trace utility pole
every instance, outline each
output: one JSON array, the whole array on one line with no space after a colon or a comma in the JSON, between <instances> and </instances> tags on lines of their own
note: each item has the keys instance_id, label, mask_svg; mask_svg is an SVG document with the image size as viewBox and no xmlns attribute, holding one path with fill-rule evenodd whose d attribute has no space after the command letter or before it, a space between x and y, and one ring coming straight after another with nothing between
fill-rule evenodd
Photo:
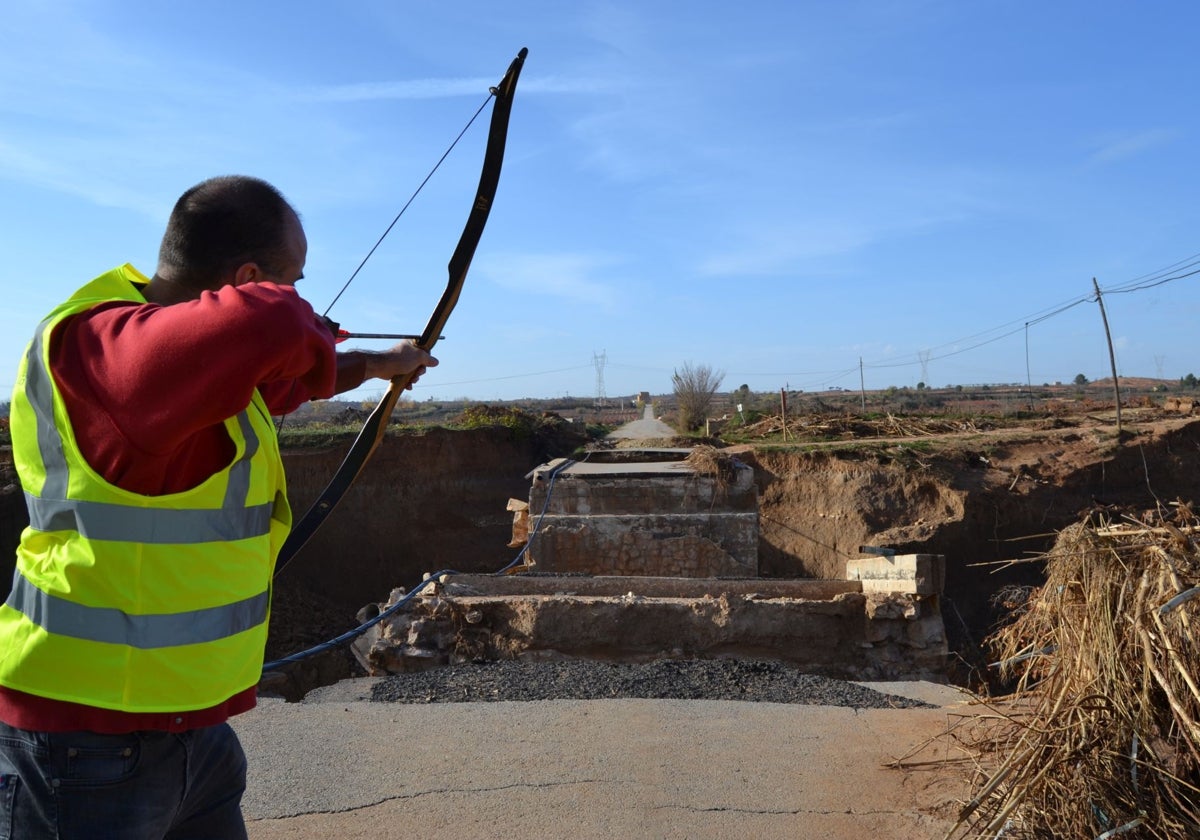
<instances>
[{"instance_id":1,"label":"utility pole","mask_svg":"<svg viewBox=\"0 0 1200 840\"><path fill-rule=\"evenodd\" d=\"M595 404L597 408L602 408L606 406L607 401L604 378L604 370L607 358L606 351L603 351L599 354L593 353L593 359L596 372L596 397Z\"/></svg>"},{"instance_id":2,"label":"utility pole","mask_svg":"<svg viewBox=\"0 0 1200 840\"><path fill-rule=\"evenodd\" d=\"M1031 379L1030 367L1029 344L1029 322L1025 322L1025 355L1027 374L1027 383L1029 402L1029 409L1032 414L1034 407Z\"/></svg>"},{"instance_id":3,"label":"utility pole","mask_svg":"<svg viewBox=\"0 0 1200 840\"><path fill-rule=\"evenodd\" d=\"M1097 301L1099 305L1108 345L1116 406L1116 413L1117 433L1119 438L1122 432L1122 426L1121 403L1117 370L1115 363L1115 353L1113 347L1110 330L1102 297L1096 278L1092 278Z\"/></svg>"},{"instance_id":4,"label":"utility pole","mask_svg":"<svg viewBox=\"0 0 1200 840\"><path fill-rule=\"evenodd\" d=\"M780 389L781 407L781 414L783 437L784 442L788 440L788 436L787 419L788 415L787 398L787 385Z\"/></svg>"},{"instance_id":5,"label":"utility pole","mask_svg":"<svg viewBox=\"0 0 1200 840\"><path fill-rule=\"evenodd\" d=\"M862 410L865 416L866 410L865 387L865 380L863 370L863 361L861 355L859 360L860 364L860 389Z\"/></svg>"}]
</instances>

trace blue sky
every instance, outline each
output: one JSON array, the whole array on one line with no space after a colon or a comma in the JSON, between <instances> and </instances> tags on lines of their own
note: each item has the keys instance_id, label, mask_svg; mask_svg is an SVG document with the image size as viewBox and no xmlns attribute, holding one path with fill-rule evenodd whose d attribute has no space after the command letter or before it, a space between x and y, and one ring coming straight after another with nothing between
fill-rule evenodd
<instances>
[{"instance_id":1,"label":"blue sky","mask_svg":"<svg viewBox=\"0 0 1200 840\"><path fill-rule=\"evenodd\" d=\"M9 3L0 21L0 250L3 260L0 350L11 370L40 315L90 278L126 260L152 274L163 223L178 193L212 174L250 173L275 183L301 212L311 245L302 292L321 312L523 46L530 50L513 109L506 162L495 206L461 298L435 351L443 363L412 392L415 399L594 396L600 354L607 397L670 392L672 371L688 362L724 370L726 390L858 388L860 358L867 388L1102 378L1110 366L1091 277L1104 289L1121 375L1175 378L1197 371L1200 274L1134 290L1200 268L1200 112L1195 107L1200 55L1193 44L1200 8L1190 3L882 1L878 2L512 2L133 2L126 0ZM446 266L473 197L487 130L486 111L329 314L353 331L420 333L446 284ZM0 391L9 392L14 377L0 369Z\"/></svg>"}]
</instances>

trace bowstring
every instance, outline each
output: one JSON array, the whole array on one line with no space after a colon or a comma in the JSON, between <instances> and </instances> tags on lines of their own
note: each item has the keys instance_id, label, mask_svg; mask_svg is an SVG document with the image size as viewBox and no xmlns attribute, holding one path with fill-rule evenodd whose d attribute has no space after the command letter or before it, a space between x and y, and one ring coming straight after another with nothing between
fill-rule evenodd
<instances>
[{"instance_id":1,"label":"bowstring","mask_svg":"<svg viewBox=\"0 0 1200 840\"><path fill-rule=\"evenodd\" d=\"M326 317L337 302L395 226L413 202L486 107L496 93L496 88L490 88L489 94L427 174L352 273L323 312L321 316ZM276 429L276 436L280 435L288 413L280 416ZM294 380L290 392L294 394L295 384Z\"/></svg>"},{"instance_id":2,"label":"bowstring","mask_svg":"<svg viewBox=\"0 0 1200 840\"><path fill-rule=\"evenodd\" d=\"M469 129L475 120L484 110L494 94L492 91L438 160L365 256L323 313L325 317L340 298L387 236L457 144Z\"/></svg>"}]
</instances>

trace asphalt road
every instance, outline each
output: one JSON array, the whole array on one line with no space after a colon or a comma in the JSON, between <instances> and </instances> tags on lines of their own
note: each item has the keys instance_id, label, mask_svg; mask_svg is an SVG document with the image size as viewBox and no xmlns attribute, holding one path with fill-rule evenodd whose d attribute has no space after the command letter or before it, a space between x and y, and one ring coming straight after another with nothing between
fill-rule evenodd
<instances>
[{"instance_id":1,"label":"asphalt road","mask_svg":"<svg viewBox=\"0 0 1200 840\"><path fill-rule=\"evenodd\" d=\"M295 705L271 699L234 721L250 761L250 780L243 806L252 840L381 840L422 838L722 838L859 840L877 835L918 840L943 836L952 824L953 801L966 793L961 784L930 768L909 772L885 766L944 730L963 699L956 689L924 683L871 685L880 690L941 704L939 708L876 709L702 700L619 700L412 704L370 702L371 679L340 682ZM947 748L934 741L919 757L945 757Z\"/></svg>"},{"instance_id":2,"label":"asphalt road","mask_svg":"<svg viewBox=\"0 0 1200 840\"><path fill-rule=\"evenodd\" d=\"M678 433L669 425L654 418L652 406L648 405L644 407L643 418L623 425L606 436L615 439L654 440L658 440L675 437Z\"/></svg>"}]
</instances>

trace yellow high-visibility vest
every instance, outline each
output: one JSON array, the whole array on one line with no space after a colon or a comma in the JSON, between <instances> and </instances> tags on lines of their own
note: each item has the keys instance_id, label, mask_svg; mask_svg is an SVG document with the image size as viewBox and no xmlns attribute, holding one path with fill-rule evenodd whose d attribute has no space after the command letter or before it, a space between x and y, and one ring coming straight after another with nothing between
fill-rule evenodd
<instances>
[{"instance_id":1,"label":"yellow high-visibility vest","mask_svg":"<svg viewBox=\"0 0 1200 840\"><path fill-rule=\"evenodd\" d=\"M105 481L84 461L49 363L50 335L59 321L106 301L144 301L139 288L149 281L128 264L98 277L57 308L40 325L19 370L10 409L14 461L29 507L30 525L21 536L12 593L0 610L0 685L43 697L134 713L189 711L211 707L259 682L268 623L274 561L292 524L276 433L265 404L257 392L248 408L224 423L237 451L230 464L193 489L159 497L128 492Z\"/></svg>"}]
</instances>

